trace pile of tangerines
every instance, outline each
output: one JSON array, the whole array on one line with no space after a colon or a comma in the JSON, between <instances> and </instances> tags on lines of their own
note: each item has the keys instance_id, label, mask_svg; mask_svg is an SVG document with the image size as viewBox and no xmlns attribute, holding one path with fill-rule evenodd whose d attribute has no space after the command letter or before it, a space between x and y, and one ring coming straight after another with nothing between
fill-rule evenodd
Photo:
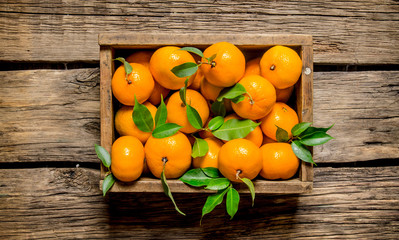
<instances>
[{"instance_id":1,"label":"pile of tangerines","mask_svg":"<svg viewBox=\"0 0 399 240\"><path fill-rule=\"evenodd\" d=\"M178 178L191 168L213 167L218 169L222 175L231 181L237 182L244 178L253 179L259 175L266 179L289 179L296 174L299 164L299 160L294 153L289 143L275 141L277 128L284 129L290 136L292 127L299 123L297 113L286 103L292 94L295 83L299 80L302 70L302 61L296 51L286 46L274 46L257 58L247 61L239 48L229 42L218 42L206 48L203 53L199 49L170 46L162 47L154 51L137 51L125 59L118 59L123 63L115 72L111 81L113 94L122 105L115 114L115 127L120 136L113 144L111 152L112 163L110 167L112 173L119 181L128 182L138 179L144 172L148 171L159 179L163 170L166 178ZM221 130L216 128L233 119L232 123ZM238 84L245 92L234 94ZM250 125L231 124L250 120ZM134 112L138 104L143 111ZM244 135L235 135L244 128ZM167 107L160 110L161 105ZM229 93L235 95L229 98ZM154 134L156 127L158 134ZM225 137L224 133L231 137Z\"/></svg>"}]
</instances>

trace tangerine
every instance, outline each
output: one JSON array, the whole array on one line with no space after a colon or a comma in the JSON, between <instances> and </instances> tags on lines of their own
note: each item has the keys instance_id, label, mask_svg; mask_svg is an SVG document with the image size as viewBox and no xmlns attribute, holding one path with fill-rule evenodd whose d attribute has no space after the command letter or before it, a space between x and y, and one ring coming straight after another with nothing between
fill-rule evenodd
<instances>
[{"instance_id":1,"label":"tangerine","mask_svg":"<svg viewBox=\"0 0 399 240\"><path fill-rule=\"evenodd\" d=\"M290 139L292 136L291 129L297 124L299 123L298 115L294 110L285 103L277 102L273 107L271 112L265 117L261 121L261 128L264 134L270 138L276 141L276 136L277 126L285 130L288 134Z\"/></svg>"},{"instance_id":2,"label":"tangerine","mask_svg":"<svg viewBox=\"0 0 399 240\"><path fill-rule=\"evenodd\" d=\"M187 136L180 132L178 132L171 136L163 138L155 138L151 135L144 147L145 151L145 155L147 162L147 164L151 172L155 177L160 178L164 166L165 164L165 178L177 178L184 174L189 168L191 164L191 151L192 151L190 142L187 137Z\"/></svg>"},{"instance_id":3,"label":"tangerine","mask_svg":"<svg viewBox=\"0 0 399 240\"><path fill-rule=\"evenodd\" d=\"M276 93L275 89L272 84L262 77L257 75L250 75L240 79L239 83L245 87L247 93L245 99L238 103L232 102L232 107L235 112L241 117L247 119L256 120L265 117L271 110L276 101Z\"/></svg>"},{"instance_id":4,"label":"tangerine","mask_svg":"<svg viewBox=\"0 0 399 240\"><path fill-rule=\"evenodd\" d=\"M187 62L191 62L195 63L194 59L190 53L186 51L179 51L180 47L170 46L166 46L160 48L155 51L150 60L150 70L155 80L162 86L167 89L176 90L182 88L185 84L186 77L179 78L170 70L177 66ZM195 74L189 77L188 86L191 84L195 77Z\"/></svg>"},{"instance_id":5,"label":"tangerine","mask_svg":"<svg viewBox=\"0 0 399 240\"><path fill-rule=\"evenodd\" d=\"M263 178L271 180L280 179L288 179L294 176L298 169L300 161L299 160L294 153L289 143L280 143L271 143L263 145L260 149L262 153L263 161L263 165L260 174Z\"/></svg>"},{"instance_id":6,"label":"tangerine","mask_svg":"<svg viewBox=\"0 0 399 240\"><path fill-rule=\"evenodd\" d=\"M245 58L241 50L234 45L230 43L226 42L219 42L207 47L203 53L204 57L202 60L204 62L200 67L200 68L208 82L213 85L219 87L228 87L232 86L236 83L243 77L245 70ZM204 59L210 57L216 53L216 56L211 63L205 63L209 60Z\"/></svg>"},{"instance_id":7,"label":"tangerine","mask_svg":"<svg viewBox=\"0 0 399 240\"><path fill-rule=\"evenodd\" d=\"M247 178L252 180L256 177L262 168L262 155L260 149L252 142L246 139L234 139L224 144L219 151L218 164L219 170L223 176L234 182L241 182L240 178Z\"/></svg>"},{"instance_id":8,"label":"tangerine","mask_svg":"<svg viewBox=\"0 0 399 240\"><path fill-rule=\"evenodd\" d=\"M261 75L260 70L260 63L261 57L260 57L253 59L249 61L246 63L246 67L245 71L244 76L253 75Z\"/></svg>"},{"instance_id":9,"label":"tangerine","mask_svg":"<svg viewBox=\"0 0 399 240\"><path fill-rule=\"evenodd\" d=\"M261 75L273 84L276 88L280 89L284 89L294 85L298 81L302 71L302 61L298 54L292 49L288 47L282 46L274 46L265 52L261 59L260 63L260 67Z\"/></svg>"},{"instance_id":10,"label":"tangerine","mask_svg":"<svg viewBox=\"0 0 399 240\"><path fill-rule=\"evenodd\" d=\"M152 134L149 132L144 132L139 129L135 124L133 120L132 115L134 107L128 106L122 106L117 112L115 115L115 128L120 135L123 136L134 136L136 137L144 144L150 136ZM152 115L153 119L155 119L155 115L157 110L157 108L149 102L145 102L144 104L148 109Z\"/></svg>"},{"instance_id":11,"label":"tangerine","mask_svg":"<svg viewBox=\"0 0 399 240\"><path fill-rule=\"evenodd\" d=\"M122 105L134 106L135 100L135 96L140 104L144 102L150 97L154 87L154 81L150 71L143 65L135 63L130 63L133 69L132 73L127 76L123 65L118 68L115 72L111 81L111 85L113 94Z\"/></svg>"},{"instance_id":12,"label":"tangerine","mask_svg":"<svg viewBox=\"0 0 399 240\"><path fill-rule=\"evenodd\" d=\"M205 156L193 158L193 167L196 168L202 168L211 167L218 168L218 156L220 148L223 146L223 142L218 139L214 137L210 137L212 138L205 138L204 140L207 142L209 149Z\"/></svg>"},{"instance_id":13,"label":"tangerine","mask_svg":"<svg viewBox=\"0 0 399 240\"><path fill-rule=\"evenodd\" d=\"M186 107L183 103L181 99L178 91L170 96L168 100L166 105L168 114L167 117L167 121L171 123L175 123L183 127L179 131L186 133L192 133L197 131L198 129L194 128L190 123L187 117ZM186 101L192 108L196 109L200 116L202 121L202 126L204 125L209 116L209 110L207 102L201 94L196 91L191 89L186 89Z\"/></svg>"},{"instance_id":14,"label":"tangerine","mask_svg":"<svg viewBox=\"0 0 399 240\"><path fill-rule=\"evenodd\" d=\"M135 180L140 177L142 173L144 164L144 149L142 144L138 138L131 136L122 136L117 139L113 144L111 150L111 171L115 177L121 181L126 182L130 182Z\"/></svg>"}]
</instances>

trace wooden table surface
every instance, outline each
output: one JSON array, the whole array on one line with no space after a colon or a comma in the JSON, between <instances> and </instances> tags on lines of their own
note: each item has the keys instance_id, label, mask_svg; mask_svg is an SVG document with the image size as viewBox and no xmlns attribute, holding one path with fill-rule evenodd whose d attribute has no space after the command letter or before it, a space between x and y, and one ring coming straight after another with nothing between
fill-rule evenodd
<instances>
[{"instance_id":1,"label":"wooden table surface","mask_svg":"<svg viewBox=\"0 0 399 240\"><path fill-rule=\"evenodd\" d=\"M190 1L77 1L40 1L20 0L0 2L0 171L0 239L108 239L127 238L138 239L399 239L399 5L397 1L237 1L208 0ZM116 194L103 198L98 185L101 166L92 146L100 141L99 60L98 32L137 32L188 33L287 33L313 35L314 53L314 126L325 126L336 123L330 134L337 138L323 146L314 148L314 157L318 165L314 170L314 188L312 193L299 195L258 195L253 208L247 195L243 195L237 215L231 221L223 208L218 207L199 224L202 206L206 198L204 194L175 194L175 199L189 216L183 217L176 213L170 201L162 193Z\"/></svg>"}]
</instances>

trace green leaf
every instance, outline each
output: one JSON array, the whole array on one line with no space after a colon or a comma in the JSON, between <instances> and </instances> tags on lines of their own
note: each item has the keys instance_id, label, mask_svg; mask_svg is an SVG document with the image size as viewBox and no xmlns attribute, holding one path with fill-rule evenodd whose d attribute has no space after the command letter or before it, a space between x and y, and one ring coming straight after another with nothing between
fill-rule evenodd
<instances>
[{"instance_id":1,"label":"green leaf","mask_svg":"<svg viewBox=\"0 0 399 240\"><path fill-rule=\"evenodd\" d=\"M277 127L276 134L276 140L279 142L287 142L289 140L288 133L287 131L281 128L276 125L275 126Z\"/></svg>"},{"instance_id":2,"label":"green leaf","mask_svg":"<svg viewBox=\"0 0 399 240\"><path fill-rule=\"evenodd\" d=\"M299 135L311 126L312 123L310 122L301 122L303 123L299 123L294 126L291 130L291 132L293 136L297 136Z\"/></svg>"},{"instance_id":3,"label":"green leaf","mask_svg":"<svg viewBox=\"0 0 399 240\"><path fill-rule=\"evenodd\" d=\"M152 134L153 137L156 138L163 138L168 137L173 135L182 128L182 127L174 123L166 123L164 124L159 126L155 128Z\"/></svg>"},{"instance_id":4,"label":"green leaf","mask_svg":"<svg viewBox=\"0 0 399 240\"><path fill-rule=\"evenodd\" d=\"M122 57L117 57L119 58L113 59L121 62L124 64L124 68L127 75L131 74L133 70L132 66Z\"/></svg>"},{"instance_id":5,"label":"green leaf","mask_svg":"<svg viewBox=\"0 0 399 240\"><path fill-rule=\"evenodd\" d=\"M171 69L171 70L176 76L180 78L187 77L191 76L191 75L195 74L198 69L198 65L196 63L190 62L186 62Z\"/></svg>"},{"instance_id":6,"label":"green leaf","mask_svg":"<svg viewBox=\"0 0 399 240\"><path fill-rule=\"evenodd\" d=\"M225 88L220 92L218 98L217 96L217 101L221 102L224 98L229 99L233 99L237 97L246 93L245 87L241 84L240 83L236 83L234 86L227 88Z\"/></svg>"},{"instance_id":7,"label":"green leaf","mask_svg":"<svg viewBox=\"0 0 399 240\"><path fill-rule=\"evenodd\" d=\"M133 110L132 117L135 124L139 130L143 131L144 132L150 132L153 130L154 126L154 122L151 113L145 105L138 102L136 96L135 97L135 104Z\"/></svg>"},{"instance_id":8,"label":"green leaf","mask_svg":"<svg viewBox=\"0 0 399 240\"><path fill-rule=\"evenodd\" d=\"M186 214L181 211L177 206L174 199L169 187L167 183L167 181L164 173L165 169L165 163L164 166L163 170L161 174L161 180L164 192L171 200L175 207L176 211L185 216Z\"/></svg>"},{"instance_id":9,"label":"green leaf","mask_svg":"<svg viewBox=\"0 0 399 240\"><path fill-rule=\"evenodd\" d=\"M115 183L116 179L112 173L108 175L104 178L104 179L102 187L103 192L103 196L107 195L106 194L113 185Z\"/></svg>"},{"instance_id":10,"label":"green leaf","mask_svg":"<svg viewBox=\"0 0 399 240\"><path fill-rule=\"evenodd\" d=\"M195 54L203 58L204 57L202 51L200 49L193 47L184 47L179 50L184 50Z\"/></svg>"},{"instance_id":11,"label":"green leaf","mask_svg":"<svg viewBox=\"0 0 399 240\"><path fill-rule=\"evenodd\" d=\"M223 202L223 199L228 190L228 188L224 189L226 190L221 190L214 194L209 196L208 197L204 205L202 210L202 214L201 221L204 216L205 215L211 212L215 207Z\"/></svg>"},{"instance_id":12,"label":"green leaf","mask_svg":"<svg viewBox=\"0 0 399 240\"><path fill-rule=\"evenodd\" d=\"M232 102L236 104L244 100L245 98L245 96L244 95L240 95L230 100L232 101Z\"/></svg>"},{"instance_id":13,"label":"green leaf","mask_svg":"<svg viewBox=\"0 0 399 240\"><path fill-rule=\"evenodd\" d=\"M193 158L205 156L207 153L209 149L208 143L203 139L199 138L195 138L195 141L193 146L193 150L191 155Z\"/></svg>"},{"instance_id":14,"label":"green leaf","mask_svg":"<svg viewBox=\"0 0 399 240\"><path fill-rule=\"evenodd\" d=\"M242 179L240 178L247 186L249 189L251 194L252 202L252 206L254 206L255 194L255 189L253 184L251 180L247 178L242 178Z\"/></svg>"},{"instance_id":15,"label":"green leaf","mask_svg":"<svg viewBox=\"0 0 399 240\"><path fill-rule=\"evenodd\" d=\"M213 61L216 57L218 55L214 54L210 57L209 58L205 58L207 59L209 63Z\"/></svg>"},{"instance_id":16,"label":"green leaf","mask_svg":"<svg viewBox=\"0 0 399 240\"><path fill-rule=\"evenodd\" d=\"M219 170L216 168L212 167L208 167L206 168L201 168L201 169L204 173L207 176L213 178L217 178L221 176Z\"/></svg>"},{"instance_id":17,"label":"green leaf","mask_svg":"<svg viewBox=\"0 0 399 240\"><path fill-rule=\"evenodd\" d=\"M234 216L238 210L238 208L240 197L238 192L232 187L230 187L227 193L226 200L226 209L231 218L229 219L233 219Z\"/></svg>"},{"instance_id":18,"label":"green leaf","mask_svg":"<svg viewBox=\"0 0 399 240\"><path fill-rule=\"evenodd\" d=\"M315 132L315 133L308 135L299 140L302 144L309 146L312 146L321 145L328 142L330 140L334 138L330 136L330 135L324 132Z\"/></svg>"},{"instance_id":19,"label":"green leaf","mask_svg":"<svg viewBox=\"0 0 399 240\"><path fill-rule=\"evenodd\" d=\"M230 186L230 181L226 178L212 178L209 182L205 188L205 189L210 190L222 190Z\"/></svg>"},{"instance_id":20,"label":"green leaf","mask_svg":"<svg viewBox=\"0 0 399 240\"><path fill-rule=\"evenodd\" d=\"M197 129L201 129L203 125L202 120L199 114L196 109L190 106L191 105L186 105L186 112L189 123L195 128Z\"/></svg>"},{"instance_id":21,"label":"green leaf","mask_svg":"<svg viewBox=\"0 0 399 240\"><path fill-rule=\"evenodd\" d=\"M231 119L225 122L224 122L222 126L218 129L212 132L214 136L220 139L228 141L233 139L240 138L244 138L260 124L248 119L245 120Z\"/></svg>"},{"instance_id":22,"label":"green leaf","mask_svg":"<svg viewBox=\"0 0 399 240\"><path fill-rule=\"evenodd\" d=\"M208 126L208 128L212 131L216 130L222 126L224 122L224 118L221 116L217 116L213 118L209 121Z\"/></svg>"},{"instance_id":23,"label":"green leaf","mask_svg":"<svg viewBox=\"0 0 399 240\"><path fill-rule=\"evenodd\" d=\"M185 83L184 87L182 87L179 91L179 95L185 107L187 105L186 100L186 94L187 86L189 78L188 77L185 81Z\"/></svg>"},{"instance_id":24,"label":"green leaf","mask_svg":"<svg viewBox=\"0 0 399 240\"><path fill-rule=\"evenodd\" d=\"M216 101L212 103L211 108L212 113L217 116L221 116L224 117L226 114L226 109L224 103L221 101Z\"/></svg>"},{"instance_id":25,"label":"green leaf","mask_svg":"<svg viewBox=\"0 0 399 240\"><path fill-rule=\"evenodd\" d=\"M322 128L312 127L307 128L306 130L299 135L300 138L301 136L301 138L307 135L314 134L312 133L319 132L326 132L334 126L334 124L332 124L332 125L326 128Z\"/></svg>"},{"instance_id":26,"label":"green leaf","mask_svg":"<svg viewBox=\"0 0 399 240\"><path fill-rule=\"evenodd\" d=\"M202 186L206 186L212 178L206 175L200 168L195 168L197 169L192 169L188 171L181 177L178 179L181 181L192 186L198 187Z\"/></svg>"},{"instance_id":27,"label":"green leaf","mask_svg":"<svg viewBox=\"0 0 399 240\"><path fill-rule=\"evenodd\" d=\"M102 162L103 165L108 168L111 166L111 159L110 155L106 149L99 145L95 144L95 150L98 157Z\"/></svg>"},{"instance_id":28,"label":"green leaf","mask_svg":"<svg viewBox=\"0 0 399 240\"><path fill-rule=\"evenodd\" d=\"M162 93L161 95L161 102L156 112L155 117L155 127L157 127L166 123L167 117L167 109L165 103L164 104Z\"/></svg>"},{"instance_id":29,"label":"green leaf","mask_svg":"<svg viewBox=\"0 0 399 240\"><path fill-rule=\"evenodd\" d=\"M312 155L310 151L302 144L301 144L299 140L296 140L291 143L291 147L295 155L300 159L306 162L312 163L316 165L312 158Z\"/></svg>"}]
</instances>

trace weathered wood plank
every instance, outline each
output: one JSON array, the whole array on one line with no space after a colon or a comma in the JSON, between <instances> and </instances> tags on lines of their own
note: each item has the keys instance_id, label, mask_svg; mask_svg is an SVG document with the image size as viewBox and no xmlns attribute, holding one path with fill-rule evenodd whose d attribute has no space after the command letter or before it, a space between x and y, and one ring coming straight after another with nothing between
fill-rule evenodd
<instances>
[{"instance_id":1,"label":"weathered wood plank","mask_svg":"<svg viewBox=\"0 0 399 240\"><path fill-rule=\"evenodd\" d=\"M322 162L351 162L378 159L399 159L399 72L395 71L387 72L322 72L314 74L314 125L328 126L335 122L335 124L330 134L336 138L325 145L315 148L314 152L315 158Z\"/></svg>"},{"instance_id":2,"label":"weathered wood plank","mask_svg":"<svg viewBox=\"0 0 399 240\"><path fill-rule=\"evenodd\" d=\"M99 143L100 136L99 101L99 68L91 69L69 70L65 71L43 70L16 71L0 72L0 114L1 118L0 125L0 162L49 161L95 161L94 143Z\"/></svg>"},{"instance_id":3,"label":"weathered wood plank","mask_svg":"<svg viewBox=\"0 0 399 240\"><path fill-rule=\"evenodd\" d=\"M6 71L0 72L0 114L2 118L0 125L0 162L69 161L98 162L92 146L100 142L100 120L99 69L95 69L63 70L42 70ZM327 126L336 123L330 134L336 138L323 146L314 147L314 154L316 162L351 162L381 159L399 159L399 153L399 79L399 71L387 72L314 72L314 126Z\"/></svg>"},{"instance_id":4,"label":"weathered wood plank","mask_svg":"<svg viewBox=\"0 0 399 240\"><path fill-rule=\"evenodd\" d=\"M314 63L341 64L399 64L399 58L399 9L396 1L379 1L375 0L361 1L258 1L254 0L244 1L163 1L106 1L102 0L90 1L42 1L23 0L12 2L8 1L0 3L0 60L11 61L55 61L59 62L80 61L99 61L97 34L101 32L120 32L124 31L145 32L157 31L171 34L175 32L224 33L246 34L251 33L282 33L309 34L314 36Z\"/></svg>"},{"instance_id":5,"label":"weathered wood plank","mask_svg":"<svg viewBox=\"0 0 399 240\"><path fill-rule=\"evenodd\" d=\"M94 238L98 239L132 237L138 239L298 239L396 239L399 233L399 180L397 175L399 167L360 168L315 168L315 187L312 194L281 196L257 195L253 209L249 195L242 195L238 213L232 222L222 206L217 207L212 213L204 217L202 227L199 223L202 206L206 199L205 194L175 194L176 202L188 216L184 217L176 213L171 203L164 194L112 194L104 200L98 188L99 171L81 168L0 169L0 195L2 202L0 210L0 238L9 239L39 239L50 238L64 239L77 238L81 239Z\"/></svg>"}]
</instances>

